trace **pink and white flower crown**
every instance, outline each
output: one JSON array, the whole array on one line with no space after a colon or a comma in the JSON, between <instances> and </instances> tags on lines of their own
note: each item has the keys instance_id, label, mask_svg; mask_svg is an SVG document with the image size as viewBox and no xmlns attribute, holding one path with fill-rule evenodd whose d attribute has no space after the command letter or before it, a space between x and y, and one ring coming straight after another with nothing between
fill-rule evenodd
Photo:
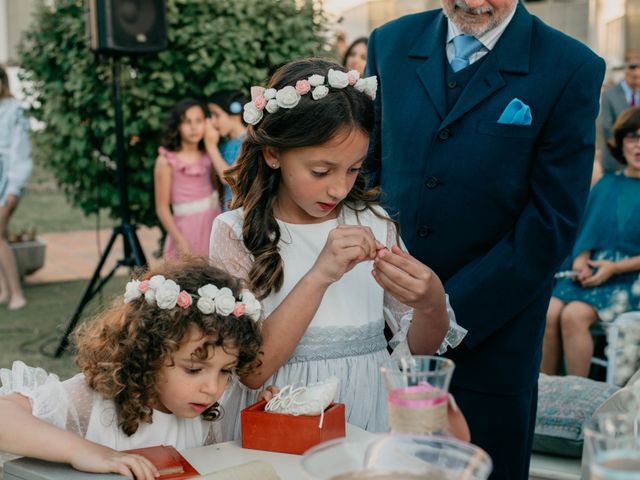
<instances>
[{"instance_id":1,"label":"pink and white flower crown","mask_svg":"<svg viewBox=\"0 0 640 480\"><path fill-rule=\"evenodd\" d=\"M177 306L183 308L190 308L195 298L197 308L204 314L218 314L224 316L233 315L237 317L245 315L255 321L259 320L261 311L261 304L249 290L242 290L239 300L235 298L231 290L227 287L219 288L210 283L199 288L197 294L192 294L182 289L175 281L168 279L161 275L156 275L147 280L132 280L127 283L124 295L124 304L128 303L143 296L148 304L157 306L161 309L169 310Z\"/></svg>"},{"instance_id":2,"label":"pink and white flower crown","mask_svg":"<svg viewBox=\"0 0 640 480\"><path fill-rule=\"evenodd\" d=\"M361 79L359 72L354 70L345 73L339 70L329 69L325 82L325 77L317 74L312 75L307 79L298 80L294 86L286 86L278 90L273 88L265 89L264 87L256 86L251 87L251 101L244 105L243 119L247 124L255 125L263 118L264 112L275 113L281 108L290 109L295 107L299 103L301 96L310 92L313 100L320 100L329 94L329 87L340 89L351 86L366 94L374 101L377 89L377 77L373 76Z\"/></svg>"}]
</instances>

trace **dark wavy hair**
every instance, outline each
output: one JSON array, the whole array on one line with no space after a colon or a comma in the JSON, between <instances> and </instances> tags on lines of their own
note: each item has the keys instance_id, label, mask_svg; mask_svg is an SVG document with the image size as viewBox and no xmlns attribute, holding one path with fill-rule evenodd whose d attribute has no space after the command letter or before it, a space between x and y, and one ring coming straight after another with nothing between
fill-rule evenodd
<instances>
[{"instance_id":1,"label":"dark wavy hair","mask_svg":"<svg viewBox=\"0 0 640 480\"><path fill-rule=\"evenodd\" d=\"M0 65L0 100L7 98L12 97L12 94L10 90L10 86L8 76L6 70L4 66Z\"/></svg>"},{"instance_id":2,"label":"dark wavy hair","mask_svg":"<svg viewBox=\"0 0 640 480\"><path fill-rule=\"evenodd\" d=\"M348 47L345 52L343 57L342 64L345 68L346 66L347 60L352 51L358 44L364 44L365 47L369 46L368 45L368 37L360 37L356 39L348 46Z\"/></svg>"},{"instance_id":3,"label":"dark wavy hair","mask_svg":"<svg viewBox=\"0 0 640 480\"><path fill-rule=\"evenodd\" d=\"M201 108L206 118L210 116L208 109L199 101L193 98L184 98L176 103L171 110L165 123L160 144L167 149L171 151L178 151L181 146L181 139L179 129L180 125L184 121L186 111L193 106L197 106ZM201 140L198 145L199 150L205 151L204 140Z\"/></svg>"},{"instance_id":4,"label":"dark wavy hair","mask_svg":"<svg viewBox=\"0 0 640 480\"><path fill-rule=\"evenodd\" d=\"M152 406L157 399L156 386L160 369L165 365L172 365L172 356L179 348L185 336L195 327L208 339L194 354L198 359L207 359L214 347L239 350L236 373L241 376L253 371L261 342L258 324L246 316L224 316L217 314L204 314L193 304L188 308L175 307L166 311L150 304L142 297L125 304L120 296L114 302L113 306L91 322L82 326L76 334L77 350L76 362L84 374L88 386L106 398L115 401L119 427L128 435L135 434L141 422L152 423ZM155 275L161 275L176 282L182 290L193 293L206 284L230 288L237 299L240 293L240 283L225 272L211 265L207 259L200 257L190 257L178 262L166 263L145 273L140 279L148 279ZM221 414L218 402L201 414L205 420L216 420Z\"/></svg>"},{"instance_id":5,"label":"dark wavy hair","mask_svg":"<svg viewBox=\"0 0 640 480\"><path fill-rule=\"evenodd\" d=\"M273 291L279 291L283 282L283 266L278 247L280 231L273 212L280 181L280 170L272 169L267 166L263 154L263 148L286 149L320 145L330 140L343 128L356 129L369 136L374 126L374 104L366 94L351 87L339 89L330 88L328 96L314 101L311 94L302 95L298 104L292 109L280 109L274 113L266 113L257 125L249 125L246 138L236 165L226 173L225 177L234 192L231 208L243 207L244 222L242 232L244 244L255 258L248 276L249 286L259 298L263 298ZM343 67L333 62L321 59L305 59L290 63L276 70L267 87L279 89L316 74L326 77L329 69L345 71ZM368 208L379 199L378 189L366 189L364 177L359 174L352 189L342 203L346 203L357 212Z\"/></svg>"},{"instance_id":6,"label":"dark wavy hair","mask_svg":"<svg viewBox=\"0 0 640 480\"><path fill-rule=\"evenodd\" d=\"M624 139L625 135L631 132L636 132L640 127L640 107L632 107L622 112L617 118L613 126L613 136L608 140L607 145L613 157L621 164L626 165L627 162L624 156L623 147Z\"/></svg>"},{"instance_id":7,"label":"dark wavy hair","mask_svg":"<svg viewBox=\"0 0 640 480\"><path fill-rule=\"evenodd\" d=\"M238 90L223 90L213 93L207 100L208 102L219 106L225 112L230 115L241 115L244 104L248 102L249 98L242 92Z\"/></svg>"}]
</instances>

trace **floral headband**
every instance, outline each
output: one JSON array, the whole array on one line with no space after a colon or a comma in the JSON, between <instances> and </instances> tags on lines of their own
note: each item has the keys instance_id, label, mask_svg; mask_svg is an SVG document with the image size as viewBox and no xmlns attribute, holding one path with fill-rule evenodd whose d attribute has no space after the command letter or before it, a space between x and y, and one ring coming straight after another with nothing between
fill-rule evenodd
<instances>
[{"instance_id":1,"label":"floral headband","mask_svg":"<svg viewBox=\"0 0 640 480\"><path fill-rule=\"evenodd\" d=\"M207 284L199 288L197 294L191 294L184 290L174 281L166 278L161 275L156 275L147 280L132 280L127 283L124 298L124 304L128 303L143 296L148 304L152 305L156 304L158 308L168 310L173 308L177 305L182 308L187 308L192 305L194 299L197 299L196 306L204 314L211 314L215 313L223 316L232 315L238 317L245 315L255 321L260 318L261 304L249 290L243 290L238 302L228 287L219 288L211 284Z\"/></svg>"},{"instance_id":2,"label":"floral headband","mask_svg":"<svg viewBox=\"0 0 640 480\"><path fill-rule=\"evenodd\" d=\"M361 79L358 71L352 70L346 73L339 70L329 69L325 83L325 77L317 74L311 75L308 79L298 80L294 86L286 86L278 90L271 88L267 89L257 86L251 87L251 101L244 106L243 120L248 124L255 125L263 118L265 109L269 113L275 113L281 108L292 109L299 103L301 96L311 92L313 100L319 100L325 97L329 92L329 87L340 89L351 86L366 94L374 101L377 89L377 77L373 76Z\"/></svg>"}]
</instances>

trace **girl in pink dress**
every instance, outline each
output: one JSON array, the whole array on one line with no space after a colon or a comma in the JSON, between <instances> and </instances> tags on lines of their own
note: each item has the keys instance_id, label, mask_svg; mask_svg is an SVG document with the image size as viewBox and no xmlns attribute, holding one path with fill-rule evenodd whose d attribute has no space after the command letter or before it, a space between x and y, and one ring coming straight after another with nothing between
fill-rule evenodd
<instances>
[{"instance_id":1,"label":"girl in pink dress","mask_svg":"<svg viewBox=\"0 0 640 480\"><path fill-rule=\"evenodd\" d=\"M173 107L167 122L155 166L154 175L155 204L157 216L167 233L163 253L164 259L175 259L186 254L202 255L209 253L209 236L214 218L221 212L219 189L220 183L213 168L211 159L206 152L203 141L207 111L197 100L187 98L180 101Z\"/></svg>"}]
</instances>

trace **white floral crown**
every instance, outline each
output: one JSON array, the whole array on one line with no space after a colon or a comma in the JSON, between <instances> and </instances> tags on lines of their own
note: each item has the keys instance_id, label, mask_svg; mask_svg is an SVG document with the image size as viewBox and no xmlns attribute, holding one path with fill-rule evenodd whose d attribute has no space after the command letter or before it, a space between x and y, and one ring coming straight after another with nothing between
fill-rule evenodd
<instances>
[{"instance_id":1,"label":"white floral crown","mask_svg":"<svg viewBox=\"0 0 640 480\"><path fill-rule=\"evenodd\" d=\"M211 284L207 284L199 288L197 294L191 294L181 288L175 281L168 279L161 275L156 275L147 280L132 280L127 283L124 296L124 304L128 303L143 296L148 304L158 306L158 308L167 310L175 307L188 308L197 299L196 306L204 314L233 315L238 318L244 314L256 322L260 317L261 304L248 289L241 292L239 301L234 297L232 291L228 287L219 288Z\"/></svg>"},{"instance_id":2,"label":"white floral crown","mask_svg":"<svg viewBox=\"0 0 640 480\"><path fill-rule=\"evenodd\" d=\"M325 97L329 92L329 87L340 89L351 86L366 94L374 101L377 89L377 77L373 76L361 79L358 71L352 70L346 73L339 70L329 69L325 83L325 77L317 74L311 75L308 79L298 80L294 86L286 86L278 90L271 88L267 89L257 86L251 87L251 101L244 106L243 120L248 124L255 125L263 118L265 109L268 113L274 113L281 108L292 109L299 103L301 96L311 92L313 100L319 100Z\"/></svg>"}]
</instances>

